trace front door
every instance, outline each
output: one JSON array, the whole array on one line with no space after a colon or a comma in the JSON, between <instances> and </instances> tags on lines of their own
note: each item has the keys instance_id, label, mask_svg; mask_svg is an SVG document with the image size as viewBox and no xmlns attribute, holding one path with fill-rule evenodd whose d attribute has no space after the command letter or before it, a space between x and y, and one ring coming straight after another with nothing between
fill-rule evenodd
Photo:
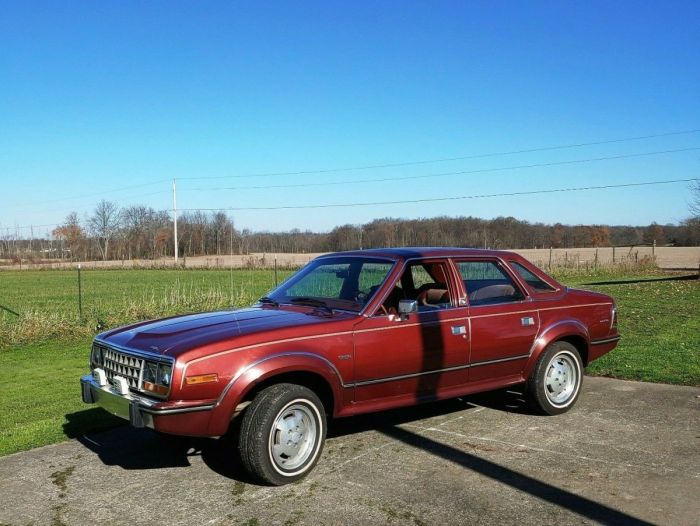
<instances>
[{"instance_id":1,"label":"front door","mask_svg":"<svg viewBox=\"0 0 700 526\"><path fill-rule=\"evenodd\" d=\"M355 359L355 402L363 402L390 397L404 397L425 398L436 395L441 389L466 383L469 346L467 309L456 305L457 289L446 261L442 260L424 260L407 264L401 277L393 286L382 306L374 315L363 320L354 327ZM398 302L402 299L417 300L418 311L408 315L404 320L398 315Z\"/></svg>"}]
</instances>

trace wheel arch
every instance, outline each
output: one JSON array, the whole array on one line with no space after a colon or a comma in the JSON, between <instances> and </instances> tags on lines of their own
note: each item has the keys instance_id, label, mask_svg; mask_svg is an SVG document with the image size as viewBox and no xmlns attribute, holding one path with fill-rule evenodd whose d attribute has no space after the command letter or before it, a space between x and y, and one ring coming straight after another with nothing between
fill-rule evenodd
<instances>
[{"instance_id":1,"label":"wheel arch","mask_svg":"<svg viewBox=\"0 0 700 526\"><path fill-rule=\"evenodd\" d=\"M246 390L242 394L239 404L252 401L257 394L268 387L281 383L287 383L299 385L306 387L313 391L319 398L323 404L325 410L328 415L334 415L334 406L336 397L331 386L325 377L315 372L304 370L292 370L284 372L275 373L258 380L248 385Z\"/></svg>"},{"instance_id":2,"label":"wheel arch","mask_svg":"<svg viewBox=\"0 0 700 526\"><path fill-rule=\"evenodd\" d=\"M528 378L530 374L533 370L539 358L548 346L557 341L564 341L574 346L579 353L584 367L588 364L589 348L589 343L590 339L587 327L580 321L575 319L569 319L565 320L561 320L545 328L534 341L528 362L523 373L524 378Z\"/></svg>"},{"instance_id":3,"label":"wheel arch","mask_svg":"<svg viewBox=\"0 0 700 526\"><path fill-rule=\"evenodd\" d=\"M210 424L210 434L215 435L224 434L235 415L237 407L246 402L250 402L255 395L267 387L279 383L292 383L302 385L314 391L323 403L326 413L332 416L338 413L342 399L343 380L337 369L329 360L318 354L300 351L286 351L264 357L243 367L230 381L224 389L216 405Z\"/></svg>"}]
</instances>

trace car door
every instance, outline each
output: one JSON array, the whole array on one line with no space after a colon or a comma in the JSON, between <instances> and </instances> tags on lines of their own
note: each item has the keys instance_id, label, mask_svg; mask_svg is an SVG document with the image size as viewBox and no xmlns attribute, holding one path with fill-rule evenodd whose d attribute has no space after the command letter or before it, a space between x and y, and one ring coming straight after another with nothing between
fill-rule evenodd
<instances>
[{"instance_id":1,"label":"car door","mask_svg":"<svg viewBox=\"0 0 700 526\"><path fill-rule=\"evenodd\" d=\"M363 402L390 397L429 397L448 387L466 383L469 348L467 308L458 306L454 299L458 297L459 288L447 261L442 258L407 262L399 279L392 281L384 291L387 298L394 297L397 305L399 299L416 299L420 296L437 296L423 293L431 290L432 285L445 286L448 294L443 303L419 305L419 312L413 312L403 319L395 311L395 305L389 305L386 312L381 310L359 322L354 328L355 368L355 402ZM421 272L416 272L418 268L430 268L435 274L427 279L444 280L444 283L424 283L419 286L415 280L419 279Z\"/></svg>"},{"instance_id":2,"label":"car door","mask_svg":"<svg viewBox=\"0 0 700 526\"><path fill-rule=\"evenodd\" d=\"M469 383L519 376L527 361L539 328L539 315L527 293L520 285L504 262L496 258L466 258L455 261L469 305L471 341Z\"/></svg>"}]
</instances>

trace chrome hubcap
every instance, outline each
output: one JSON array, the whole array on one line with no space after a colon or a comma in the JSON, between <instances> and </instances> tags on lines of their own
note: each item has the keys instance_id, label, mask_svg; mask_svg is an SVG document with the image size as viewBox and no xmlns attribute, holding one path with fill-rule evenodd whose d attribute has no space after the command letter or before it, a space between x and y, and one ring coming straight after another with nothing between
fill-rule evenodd
<instances>
[{"instance_id":1,"label":"chrome hubcap","mask_svg":"<svg viewBox=\"0 0 700 526\"><path fill-rule=\"evenodd\" d=\"M272 459L278 467L284 470L294 470L306 462L313 453L317 438L318 432L317 424L311 409L302 403L293 403L282 410L277 416L271 429L269 445Z\"/></svg>"},{"instance_id":2,"label":"chrome hubcap","mask_svg":"<svg viewBox=\"0 0 700 526\"><path fill-rule=\"evenodd\" d=\"M579 380L578 375L578 368L574 357L567 353L562 353L555 356L550 362L545 377L545 392L550 402L555 405L560 405L564 404L575 394Z\"/></svg>"}]
</instances>

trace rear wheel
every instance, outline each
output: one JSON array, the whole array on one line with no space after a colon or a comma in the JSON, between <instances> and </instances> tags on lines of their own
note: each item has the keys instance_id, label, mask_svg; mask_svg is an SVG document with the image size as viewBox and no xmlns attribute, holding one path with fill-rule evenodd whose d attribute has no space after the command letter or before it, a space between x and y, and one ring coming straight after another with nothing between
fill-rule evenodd
<instances>
[{"instance_id":1,"label":"rear wheel","mask_svg":"<svg viewBox=\"0 0 700 526\"><path fill-rule=\"evenodd\" d=\"M542 353L526 384L526 390L530 404L535 409L546 414L553 415L564 413L572 407L579 396L583 378L583 364L578 350L572 345L567 342L560 341L552 344Z\"/></svg>"},{"instance_id":2,"label":"rear wheel","mask_svg":"<svg viewBox=\"0 0 700 526\"><path fill-rule=\"evenodd\" d=\"M257 394L243 415L239 440L241 459L245 468L257 479L268 484L283 485L300 479L310 472L320 457L326 433L326 419L323 405L316 394L304 386L282 383L267 388Z\"/></svg>"}]
</instances>

